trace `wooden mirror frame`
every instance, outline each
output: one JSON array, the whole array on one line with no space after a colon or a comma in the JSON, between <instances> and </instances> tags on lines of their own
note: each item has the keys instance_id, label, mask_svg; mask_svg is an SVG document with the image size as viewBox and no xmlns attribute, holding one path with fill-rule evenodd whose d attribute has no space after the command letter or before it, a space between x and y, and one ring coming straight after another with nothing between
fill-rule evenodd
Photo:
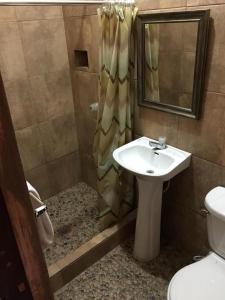
<instances>
[{"instance_id":1,"label":"wooden mirror frame","mask_svg":"<svg viewBox=\"0 0 225 300\"><path fill-rule=\"evenodd\" d=\"M138 75L138 105L141 106L184 116L199 120L200 112L200 105L203 93L205 73L205 69L207 49L209 25L210 14L210 10L198 10L196 11L168 12L169 13L139 14L137 17L137 53ZM198 22L198 30L196 46L196 54L194 74L191 109L163 103L162 103L144 99L145 77L145 31L144 33L145 24L154 23L179 23L182 22Z\"/></svg>"}]
</instances>

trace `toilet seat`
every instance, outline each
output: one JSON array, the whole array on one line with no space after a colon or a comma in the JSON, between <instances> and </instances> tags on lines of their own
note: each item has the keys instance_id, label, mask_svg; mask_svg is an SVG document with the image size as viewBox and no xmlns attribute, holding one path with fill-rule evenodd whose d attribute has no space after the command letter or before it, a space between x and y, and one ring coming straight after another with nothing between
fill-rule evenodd
<instances>
[{"instance_id":1,"label":"toilet seat","mask_svg":"<svg viewBox=\"0 0 225 300\"><path fill-rule=\"evenodd\" d=\"M213 252L198 262L189 265L178 271L174 276L171 281L168 289L167 300L225 300L225 260Z\"/></svg>"}]
</instances>

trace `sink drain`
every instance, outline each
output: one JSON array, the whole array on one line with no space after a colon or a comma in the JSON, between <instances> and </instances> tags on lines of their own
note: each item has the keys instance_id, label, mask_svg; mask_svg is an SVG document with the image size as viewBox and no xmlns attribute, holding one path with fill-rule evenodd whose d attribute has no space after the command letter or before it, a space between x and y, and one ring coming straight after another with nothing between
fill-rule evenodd
<instances>
[{"instance_id":1,"label":"sink drain","mask_svg":"<svg viewBox=\"0 0 225 300\"><path fill-rule=\"evenodd\" d=\"M151 174L155 173L154 172L153 170L147 170L146 173Z\"/></svg>"}]
</instances>

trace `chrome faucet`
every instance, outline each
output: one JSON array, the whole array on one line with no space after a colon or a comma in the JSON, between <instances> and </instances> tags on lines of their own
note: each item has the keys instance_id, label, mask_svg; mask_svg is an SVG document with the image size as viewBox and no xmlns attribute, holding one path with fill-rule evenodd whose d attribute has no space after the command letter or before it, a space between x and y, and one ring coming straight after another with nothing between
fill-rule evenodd
<instances>
[{"instance_id":1,"label":"chrome faucet","mask_svg":"<svg viewBox=\"0 0 225 300\"><path fill-rule=\"evenodd\" d=\"M166 148L167 147L166 144L166 137L159 137L158 140L158 142L149 141L149 145L154 148L152 149L154 150L162 150Z\"/></svg>"}]
</instances>

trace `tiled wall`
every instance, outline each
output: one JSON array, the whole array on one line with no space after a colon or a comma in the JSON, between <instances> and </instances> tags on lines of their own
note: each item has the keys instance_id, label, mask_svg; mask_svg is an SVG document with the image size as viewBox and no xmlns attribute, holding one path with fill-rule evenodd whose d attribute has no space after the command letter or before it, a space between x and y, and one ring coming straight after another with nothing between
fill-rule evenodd
<instances>
[{"instance_id":1,"label":"tiled wall","mask_svg":"<svg viewBox=\"0 0 225 300\"><path fill-rule=\"evenodd\" d=\"M50 186L60 186L62 177L69 186L71 178L76 181L79 172L74 173L74 169L79 170L75 121L77 119L78 135L82 167L82 178L94 186L96 177L92 156L92 148L96 114L89 111L88 105L97 101L98 59L98 51L99 29L95 5L87 6L65 6L63 9L73 91L74 95L75 119L74 118L65 40L61 8L55 7L47 10L42 8L32 9L6 7L0 9L0 64L9 101L14 103L11 106L17 137L21 150L25 168L28 177L48 191ZM178 243L186 249L195 253L203 251L207 246L206 218L199 213L204 204L205 194L216 185L225 185L225 63L223 57L225 42L225 0L212 1L208 0L160 0L156 1L136 0L140 12L151 12L202 9L210 9L212 19L207 63L205 92L203 97L201 118L199 121L136 106L135 115L135 134L156 138L160 135L166 135L168 143L193 153L192 163L190 168L174 178L171 182L170 188L164 196L163 223L163 230L170 241ZM88 51L89 68L75 68L74 49ZM60 177L52 176L60 173ZM54 96L54 106L51 101ZM62 98L67 100L61 102Z\"/></svg>"},{"instance_id":2,"label":"tiled wall","mask_svg":"<svg viewBox=\"0 0 225 300\"><path fill-rule=\"evenodd\" d=\"M136 4L139 8L139 13L146 12L152 13L162 11L210 9L212 19L207 63L205 92L202 102L202 113L199 121L136 106L135 119L135 134L156 138L160 135L165 135L169 144L191 152L193 156L191 167L172 180L169 191L164 195L163 222L163 231L171 242L177 242L186 249L195 253L201 252L208 247L207 242L206 219L200 214L200 210L204 205L204 197L209 190L217 185L225 185L225 62L223 58L225 43L225 35L224 31L225 21L225 0L219 0L215 1L205 0L194 1L190 0L159 0L153 1L137 0ZM98 23L96 15L96 6L87 6L73 7L69 6L64 8L64 12L74 91L76 95L75 100L76 112L79 116L78 133L83 161L82 166L86 164L83 175L91 181L94 176L91 154L95 115L88 111L88 105L97 100L97 79L98 75L97 60ZM72 52L74 48L88 49L90 60L90 69L85 71L76 71L73 64L73 56ZM137 83L137 77L134 82Z\"/></svg>"},{"instance_id":3,"label":"tiled wall","mask_svg":"<svg viewBox=\"0 0 225 300\"><path fill-rule=\"evenodd\" d=\"M195 253L201 252L208 247L207 242L206 219L200 214L200 210L204 205L204 197L209 190L218 185L225 185L225 70L225 66L222 53L225 45L225 34L223 29L225 25L225 0L219 0L215 1L205 0L194 1L190 0L174 0L152 1L138 0L139 10L149 10L152 12L163 11L209 9L211 14L210 35L207 64L205 92L202 101L202 111L200 120L194 120L161 112L136 106L136 133L154 138L163 135L167 136L168 143L182 149L191 152L193 155L191 167L173 179L169 190L165 195L164 199L163 222L163 229L167 234L171 241L175 241L185 248Z\"/></svg>"},{"instance_id":4,"label":"tiled wall","mask_svg":"<svg viewBox=\"0 0 225 300\"><path fill-rule=\"evenodd\" d=\"M187 108L191 108L194 72L196 44L198 28L198 24L195 22L184 22L182 23L165 23L159 25L159 79L160 102L168 103L174 105L182 106Z\"/></svg>"},{"instance_id":5,"label":"tiled wall","mask_svg":"<svg viewBox=\"0 0 225 300\"><path fill-rule=\"evenodd\" d=\"M98 59L99 55L98 51L99 47L99 29L96 11L97 7L94 5L89 5L85 6L64 6L63 9L66 32L67 42L69 57L70 67L74 97L75 111L78 128L78 136L82 169L82 179L92 186L96 187L96 170L92 156L93 142L94 135L96 124L96 112L91 112L89 109L89 105L98 101ZM77 67L77 64L75 63L74 50L80 50L87 51L89 67Z\"/></svg>"},{"instance_id":6,"label":"tiled wall","mask_svg":"<svg viewBox=\"0 0 225 300\"><path fill-rule=\"evenodd\" d=\"M39 191L44 199L72 185L80 179L80 165L78 149L78 143L69 66L62 7L58 6L36 6L6 7L0 6L0 67L10 108L24 170L27 178Z\"/></svg>"}]
</instances>

